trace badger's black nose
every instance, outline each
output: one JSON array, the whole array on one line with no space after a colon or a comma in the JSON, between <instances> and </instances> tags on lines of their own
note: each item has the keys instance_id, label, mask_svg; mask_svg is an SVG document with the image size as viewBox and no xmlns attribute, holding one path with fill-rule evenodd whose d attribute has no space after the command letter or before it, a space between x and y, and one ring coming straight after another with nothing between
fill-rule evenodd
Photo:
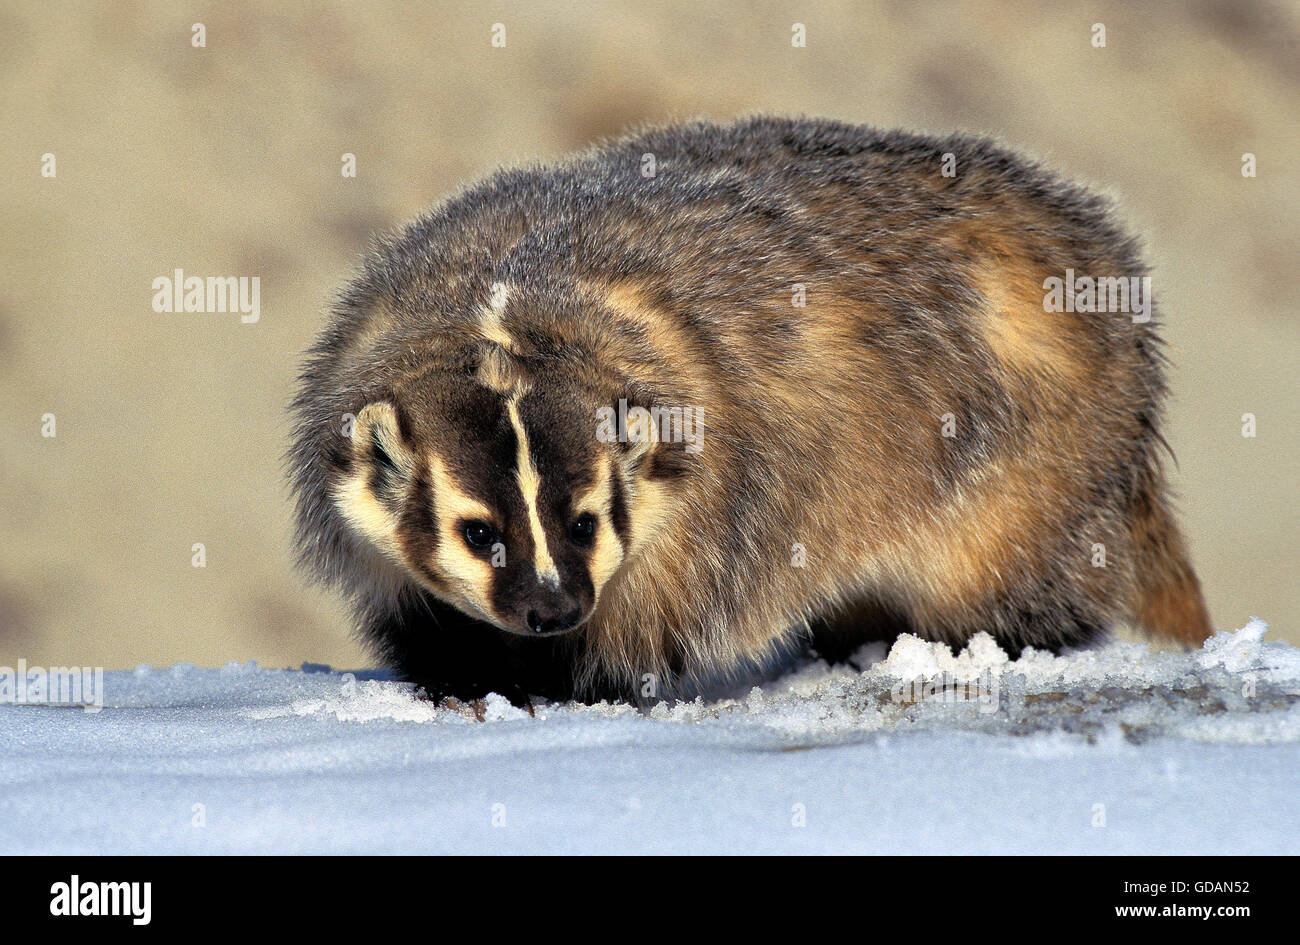
<instances>
[{"instance_id":1,"label":"badger's black nose","mask_svg":"<svg viewBox=\"0 0 1300 945\"><path fill-rule=\"evenodd\" d=\"M561 614L559 611L531 609L526 614L526 624L528 629L537 634L545 634L558 633L569 629L578 623L581 615L581 608L574 608Z\"/></svg>"}]
</instances>

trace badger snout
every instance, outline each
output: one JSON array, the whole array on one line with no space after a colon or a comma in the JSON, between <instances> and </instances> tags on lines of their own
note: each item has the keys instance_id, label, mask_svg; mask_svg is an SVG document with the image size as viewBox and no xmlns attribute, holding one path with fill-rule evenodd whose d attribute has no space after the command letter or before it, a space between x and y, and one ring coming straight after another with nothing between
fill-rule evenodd
<instances>
[{"instance_id":1,"label":"badger snout","mask_svg":"<svg viewBox=\"0 0 1300 945\"><path fill-rule=\"evenodd\" d=\"M523 625L525 632L531 635L548 635L561 633L572 629L580 623L583 617L582 608L576 600L565 594L558 594L552 597L532 602L525 610L523 617Z\"/></svg>"}]
</instances>

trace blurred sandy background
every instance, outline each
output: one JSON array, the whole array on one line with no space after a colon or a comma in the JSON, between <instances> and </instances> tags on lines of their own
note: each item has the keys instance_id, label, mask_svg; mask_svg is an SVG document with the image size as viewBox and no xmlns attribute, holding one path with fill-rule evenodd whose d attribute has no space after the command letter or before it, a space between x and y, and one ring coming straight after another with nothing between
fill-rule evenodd
<instances>
[{"instance_id":1,"label":"blurred sandy background","mask_svg":"<svg viewBox=\"0 0 1300 945\"><path fill-rule=\"evenodd\" d=\"M1297 309L1300 304L1300 16L1295 5L1208 0L1155 6L1091 4L1077 10L1033 3L706 4L631 0L576 10L569 3L529 3L280 5L115 2L81 6L6 2L0 8L0 152L5 170L0 190L0 663L124 666L256 659L264 665L367 665L336 604L292 572L287 494L281 472L291 380L326 302L374 232L396 225L458 185L505 162L556 156L640 120L764 111L817 114L888 126L989 131L1120 197L1131 221L1147 238L1176 365L1168 436L1182 464L1174 476L1215 624L1236 627L1256 613L1297 644ZM151 281L180 267L190 274L260 276L261 322L244 326L236 314L155 314ZM1241 154L1257 154L1259 178L1242 179ZM807 24L808 48L791 48L793 22ZM342 153L357 155L356 179L340 176ZM56 155L57 178L41 178L41 155ZM1241 415L1258 417L1258 437L1242 438ZM1089 44L1094 22L1106 24L1106 49ZM56 414L57 437L40 436L42 414ZM193 543L206 544L207 568L191 567ZM191 47L192 23L205 24L207 48ZM495 22L506 24L506 49L489 45Z\"/></svg>"}]
</instances>

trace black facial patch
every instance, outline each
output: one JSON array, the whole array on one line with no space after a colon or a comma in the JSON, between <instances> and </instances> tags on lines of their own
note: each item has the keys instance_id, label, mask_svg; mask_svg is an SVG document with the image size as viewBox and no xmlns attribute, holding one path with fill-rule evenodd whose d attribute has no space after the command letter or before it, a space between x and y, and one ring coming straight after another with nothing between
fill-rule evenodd
<instances>
[{"instance_id":1,"label":"black facial patch","mask_svg":"<svg viewBox=\"0 0 1300 945\"><path fill-rule=\"evenodd\" d=\"M399 519L398 534L407 561L436 585L439 579L432 565L438 546L437 520L428 473L423 463L419 463L412 480L407 500L404 505Z\"/></svg>"},{"instance_id":2,"label":"black facial patch","mask_svg":"<svg viewBox=\"0 0 1300 945\"><path fill-rule=\"evenodd\" d=\"M625 489L622 477L618 470L614 470L611 475L611 507L610 512L611 524L622 545L626 546L629 539L630 522Z\"/></svg>"},{"instance_id":3,"label":"black facial patch","mask_svg":"<svg viewBox=\"0 0 1300 945\"><path fill-rule=\"evenodd\" d=\"M446 463L448 471L465 493L477 499L497 513L512 518L522 511L522 503L517 509L504 507L512 492L517 495L514 485L517 446L515 434L502 395L487 388L467 383L463 388L445 395L438 407L445 425L434 439L438 454Z\"/></svg>"}]
</instances>

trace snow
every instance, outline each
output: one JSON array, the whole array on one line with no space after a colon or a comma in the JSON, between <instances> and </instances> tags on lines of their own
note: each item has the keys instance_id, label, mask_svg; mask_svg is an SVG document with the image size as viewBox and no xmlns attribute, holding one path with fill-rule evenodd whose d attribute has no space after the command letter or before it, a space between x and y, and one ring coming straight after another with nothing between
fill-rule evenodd
<instances>
[{"instance_id":1,"label":"snow","mask_svg":"<svg viewBox=\"0 0 1300 945\"><path fill-rule=\"evenodd\" d=\"M291 671L236 664L213 670L184 665L105 673L103 709L0 704L0 853L590 853L1300 853L1300 650L1265 640L1267 625L1255 619L1236 633L1219 633L1195 653L1154 652L1142 644L1116 642L1059 656L1028 650L1014 663L985 635L958 654L912 637L859 652L856 669L810 663L734 697L637 709L628 705L536 705L533 715L494 695L477 706L444 707L414 698L410 688L377 672L339 673L314 665Z\"/></svg>"}]
</instances>

